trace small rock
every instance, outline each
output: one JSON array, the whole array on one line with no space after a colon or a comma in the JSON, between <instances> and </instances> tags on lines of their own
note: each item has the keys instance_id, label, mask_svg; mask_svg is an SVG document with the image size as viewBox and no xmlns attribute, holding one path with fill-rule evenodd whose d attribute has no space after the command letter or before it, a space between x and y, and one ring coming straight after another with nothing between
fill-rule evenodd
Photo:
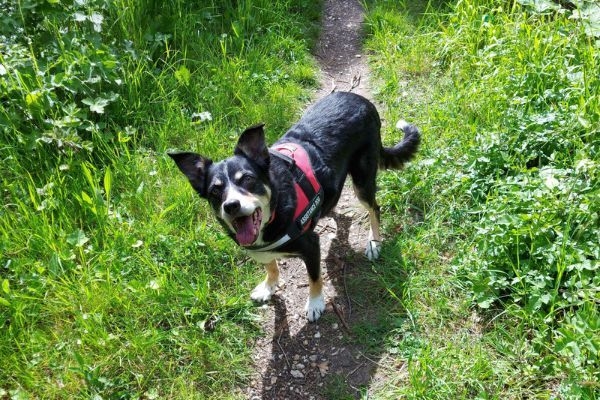
<instances>
[{"instance_id":1,"label":"small rock","mask_svg":"<svg viewBox=\"0 0 600 400\"><path fill-rule=\"evenodd\" d=\"M321 362L323 363L318 364L319 371L321 375L321 377L324 377L328 371L329 369L329 362L327 361Z\"/></svg>"},{"instance_id":2,"label":"small rock","mask_svg":"<svg viewBox=\"0 0 600 400\"><path fill-rule=\"evenodd\" d=\"M291 370L290 373L294 378L300 379L304 378L304 374L301 372L297 370Z\"/></svg>"},{"instance_id":3,"label":"small rock","mask_svg":"<svg viewBox=\"0 0 600 400\"><path fill-rule=\"evenodd\" d=\"M316 338L320 338L321 336L320 332L318 332L314 334L315 339Z\"/></svg>"},{"instance_id":4,"label":"small rock","mask_svg":"<svg viewBox=\"0 0 600 400\"><path fill-rule=\"evenodd\" d=\"M297 363L299 364L295 364L297 365L295 366L297 370L301 370L305 369L305 365L300 363Z\"/></svg>"},{"instance_id":5,"label":"small rock","mask_svg":"<svg viewBox=\"0 0 600 400\"><path fill-rule=\"evenodd\" d=\"M334 330L338 329L338 325L339 324L336 323L332 324L332 329L334 329Z\"/></svg>"},{"instance_id":6,"label":"small rock","mask_svg":"<svg viewBox=\"0 0 600 400\"><path fill-rule=\"evenodd\" d=\"M270 385L274 385L277 381L277 377L271 377L270 383L272 384Z\"/></svg>"},{"instance_id":7,"label":"small rock","mask_svg":"<svg viewBox=\"0 0 600 400\"><path fill-rule=\"evenodd\" d=\"M309 360L313 362L317 361L318 357L317 355L311 355L309 358Z\"/></svg>"}]
</instances>

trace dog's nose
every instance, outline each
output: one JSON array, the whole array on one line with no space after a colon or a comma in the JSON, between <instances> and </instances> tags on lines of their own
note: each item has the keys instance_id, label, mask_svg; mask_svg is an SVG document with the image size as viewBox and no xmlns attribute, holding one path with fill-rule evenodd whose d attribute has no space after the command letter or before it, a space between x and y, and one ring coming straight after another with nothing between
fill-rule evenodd
<instances>
[{"instance_id":1,"label":"dog's nose","mask_svg":"<svg viewBox=\"0 0 600 400\"><path fill-rule=\"evenodd\" d=\"M223 205L223 208L226 213L230 215L233 215L239 211L241 207L239 200L228 200L230 201L226 201Z\"/></svg>"}]
</instances>

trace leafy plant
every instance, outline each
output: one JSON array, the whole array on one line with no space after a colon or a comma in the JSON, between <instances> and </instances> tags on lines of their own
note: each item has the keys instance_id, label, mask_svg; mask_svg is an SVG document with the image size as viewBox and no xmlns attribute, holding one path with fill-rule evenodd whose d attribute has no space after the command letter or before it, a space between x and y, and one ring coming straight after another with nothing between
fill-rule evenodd
<instances>
[{"instance_id":1,"label":"leafy plant","mask_svg":"<svg viewBox=\"0 0 600 400\"><path fill-rule=\"evenodd\" d=\"M594 17L582 11L595 9L595 2L580 2L468 0L452 4L430 1L424 6L378 1L372 14L370 47L379 55L371 61L383 87L380 93L382 103L393 105L386 120L412 117L426 134L417 168L386 179L382 203L410 218L415 209L424 214L416 227L404 226L415 237L422 235L439 258L418 255L422 269L451 269L455 276L445 278L470 295L471 313L485 317L480 339L458 334L462 340L472 340L482 357L500 365L491 375L476 375L476 355L459 377L442 367L449 357L459 357L452 350L457 346L444 324L456 324L455 314L439 316L440 328L427 315L443 311L440 289L423 286L418 296L423 297L420 324L429 324L432 333L422 332L422 344L430 343L431 354L423 353L418 361L407 360L410 376L389 389L390 398L418 394L423 382L435 383L436 373L444 377L440 386L430 385L426 393L455 398L518 398L555 395L567 398L596 398L598 374L596 311L600 294L600 228L599 214L600 194L599 163L600 83L597 72L600 61L596 36L591 29ZM406 246L414 252L421 248L410 239ZM433 279L432 285L445 287L445 279ZM454 308L461 309L460 296L456 295L447 302L459 302ZM467 391L470 375L476 383ZM464 383L459 388L447 383L457 381ZM399 300L408 304L416 302L406 297ZM496 351L486 352L486 343Z\"/></svg>"},{"instance_id":2,"label":"leafy plant","mask_svg":"<svg viewBox=\"0 0 600 400\"><path fill-rule=\"evenodd\" d=\"M291 122L315 77L306 34L314 28L315 9L287 2L243 1L230 3L142 0L0 1L0 397L85 398L225 398L247 376L248 346L256 332L252 303L247 300L248 283L258 279L258 270L238 267L239 258L226 237L210 228L210 212L192 197L185 183L173 178L173 166L165 156L167 148L200 148L218 157L232 151L228 146L244 126L266 118L272 135Z\"/></svg>"},{"instance_id":3,"label":"leafy plant","mask_svg":"<svg viewBox=\"0 0 600 400\"><path fill-rule=\"evenodd\" d=\"M0 115L0 132L4 142L27 151L43 148L68 152L93 149L95 141L100 137L105 137L111 128L109 119L102 118L106 107L115 102L124 79L124 72L120 61L124 48L111 43L105 34L104 15L107 3L102 1L88 2L45 2L29 1L16 3L3 1L0 6L5 15L0 34L5 49L0 56L0 82L3 111Z\"/></svg>"}]
</instances>

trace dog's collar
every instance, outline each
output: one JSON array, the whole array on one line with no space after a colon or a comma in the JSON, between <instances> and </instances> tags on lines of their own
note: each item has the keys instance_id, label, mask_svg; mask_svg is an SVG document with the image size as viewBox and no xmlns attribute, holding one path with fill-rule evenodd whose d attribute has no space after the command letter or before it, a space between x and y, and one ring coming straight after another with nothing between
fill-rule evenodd
<instances>
[{"instance_id":1,"label":"dog's collar","mask_svg":"<svg viewBox=\"0 0 600 400\"><path fill-rule=\"evenodd\" d=\"M323 190L320 184L316 178L307 153L303 147L295 143L282 143L274 146L269 150L270 154L284 161L292 174L294 181L294 187L296 195L296 208L293 218L293 222L288 228L283 236L274 242L263 246L250 246L245 248L249 250L262 252L274 250L295 239L312 227L319 218L323 199ZM277 216L272 216L269 224L275 220Z\"/></svg>"}]
</instances>

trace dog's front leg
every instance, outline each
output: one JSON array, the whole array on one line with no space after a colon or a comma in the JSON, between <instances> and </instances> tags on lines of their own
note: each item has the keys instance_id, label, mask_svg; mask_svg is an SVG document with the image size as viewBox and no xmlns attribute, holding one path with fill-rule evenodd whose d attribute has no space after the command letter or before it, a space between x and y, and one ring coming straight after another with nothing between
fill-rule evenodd
<instances>
[{"instance_id":1,"label":"dog's front leg","mask_svg":"<svg viewBox=\"0 0 600 400\"><path fill-rule=\"evenodd\" d=\"M307 319L311 322L317 321L325 309L325 303L322 291L323 285L320 268L320 254L319 239L318 235L312 232L307 235L307 245L302 253L302 258L305 263L307 269L309 280L309 296L305 308L307 315Z\"/></svg>"},{"instance_id":2,"label":"dog's front leg","mask_svg":"<svg viewBox=\"0 0 600 400\"><path fill-rule=\"evenodd\" d=\"M320 276L316 281L309 277L309 296L305 308L307 315L307 319L311 322L313 322L320 318L325 309L325 304L324 297L322 291L323 282Z\"/></svg>"},{"instance_id":3,"label":"dog's front leg","mask_svg":"<svg viewBox=\"0 0 600 400\"><path fill-rule=\"evenodd\" d=\"M265 265L267 273L265 280L255 287L251 294L251 299L255 301L261 302L265 302L269 300L275 291L277 286L279 282L279 271L276 259L272 261Z\"/></svg>"}]
</instances>

